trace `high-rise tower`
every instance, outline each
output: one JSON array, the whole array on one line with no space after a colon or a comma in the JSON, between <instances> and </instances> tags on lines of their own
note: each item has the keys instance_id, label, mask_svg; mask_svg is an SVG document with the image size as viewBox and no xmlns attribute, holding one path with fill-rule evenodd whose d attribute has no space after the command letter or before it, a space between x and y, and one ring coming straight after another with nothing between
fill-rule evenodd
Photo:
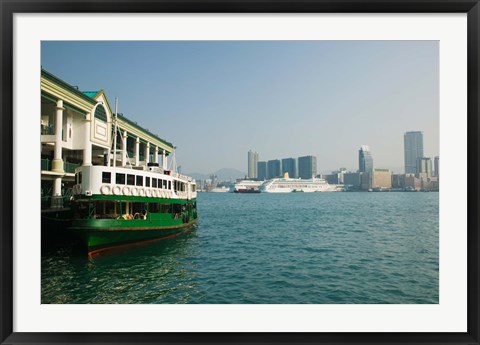
<instances>
[{"instance_id":1,"label":"high-rise tower","mask_svg":"<svg viewBox=\"0 0 480 345\"><path fill-rule=\"evenodd\" d=\"M250 150L248 152L248 177L251 178L257 178L258 176L258 167L257 169L258 160L259 156L257 152L254 152Z\"/></svg>"},{"instance_id":2,"label":"high-rise tower","mask_svg":"<svg viewBox=\"0 0 480 345\"><path fill-rule=\"evenodd\" d=\"M285 158L281 160L282 169L282 173L288 173L290 178L294 178L297 177L297 173L296 160L295 158Z\"/></svg>"},{"instance_id":3,"label":"high-rise tower","mask_svg":"<svg viewBox=\"0 0 480 345\"><path fill-rule=\"evenodd\" d=\"M417 164L418 158L424 157L423 144L423 132L419 131L412 131L404 133L404 155L405 169L405 173L417 173Z\"/></svg>"},{"instance_id":4,"label":"high-rise tower","mask_svg":"<svg viewBox=\"0 0 480 345\"><path fill-rule=\"evenodd\" d=\"M369 147L366 145L362 145L359 151L359 172L373 172L373 160Z\"/></svg>"},{"instance_id":5,"label":"high-rise tower","mask_svg":"<svg viewBox=\"0 0 480 345\"><path fill-rule=\"evenodd\" d=\"M303 179L309 179L316 176L317 174L317 157L313 156L304 156L298 158L298 177L302 178Z\"/></svg>"}]
</instances>

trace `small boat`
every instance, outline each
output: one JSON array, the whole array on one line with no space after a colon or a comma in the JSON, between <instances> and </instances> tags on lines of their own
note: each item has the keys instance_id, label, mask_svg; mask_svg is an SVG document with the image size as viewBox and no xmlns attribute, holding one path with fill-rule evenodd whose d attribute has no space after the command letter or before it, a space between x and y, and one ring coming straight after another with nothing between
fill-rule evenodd
<instances>
[{"instance_id":1,"label":"small boat","mask_svg":"<svg viewBox=\"0 0 480 345\"><path fill-rule=\"evenodd\" d=\"M241 180L234 184L234 193L260 193L260 189L259 188L263 183L265 181L245 180Z\"/></svg>"},{"instance_id":2,"label":"small boat","mask_svg":"<svg viewBox=\"0 0 480 345\"><path fill-rule=\"evenodd\" d=\"M221 186L223 187L218 187L210 189L209 192L220 193L230 192L230 188L225 186Z\"/></svg>"}]
</instances>

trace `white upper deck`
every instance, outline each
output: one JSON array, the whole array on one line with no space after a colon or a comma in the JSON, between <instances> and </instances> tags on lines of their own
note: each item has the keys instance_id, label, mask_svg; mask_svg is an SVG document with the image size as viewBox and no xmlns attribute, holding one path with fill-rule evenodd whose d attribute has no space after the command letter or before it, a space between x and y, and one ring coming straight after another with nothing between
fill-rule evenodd
<instances>
[{"instance_id":1,"label":"white upper deck","mask_svg":"<svg viewBox=\"0 0 480 345\"><path fill-rule=\"evenodd\" d=\"M185 199L193 199L197 196L195 180L189 177L159 167L153 166L141 169L101 166L86 166L75 169L76 183L73 189L73 195L84 195L88 197L94 195L134 196Z\"/></svg>"}]
</instances>

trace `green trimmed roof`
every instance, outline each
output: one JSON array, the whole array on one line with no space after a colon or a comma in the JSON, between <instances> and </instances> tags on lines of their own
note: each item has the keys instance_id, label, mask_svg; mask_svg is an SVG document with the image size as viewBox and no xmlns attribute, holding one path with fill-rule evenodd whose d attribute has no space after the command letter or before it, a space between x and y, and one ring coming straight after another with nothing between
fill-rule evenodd
<instances>
[{"instance_id":1,"label":"green trimmed roof","mask_svg":"<svg viewBox=\"0 0 480 345\"><path fill-rule=\"evenodd\" d=\"M131 120L126 117L121 113L118 113L118 117L120 118L131 125L147 133L156 139L173 148L173 144L159 137L155 134L149 131L149 130L142 127L135 122Z\"/></svg>"},{"instance_id":2,"label":"green trimmed roof","mask_svg":"<svg viewBox=\"0 0 480 345\"><path fill-rule=\"evenodd\" d=\"M55 81L65 87L69 89L69 91L83 98L83 99L87 99L94 104L96 103L95 96L99 94L103 90L97 91L85 91L81 92L76 88L43 69L41 69L42 75L50 79ZM118 114L123 120L129 123L133 126L150 135L156 139L173 148L173 144L163 139L152 133L147 129L140 126L135 122L127 118L122 114ZM108 103L108 99L105 94L105 97Z\"/></svg>"},{"instance_id":3,"label":"green trimmed roof","mask_svg":"<svg viewBox=\"0 0 480 345\"><path fill-rule=\"evenodd\" d=\"M93 106L96 102L95 100L81 92L75 87L74 87L61 79L52 74L48 72L42 68L41 71L41 75L48 79L65 88L70 92L80 97L85 100L88 100Z\"/></svg>"},{"instance_id":4,"label":"green trimmed roof","mask_svg":"<svg viewBox=\"0 0 480 345\"><path fill-rule=\"evenodd\" d=\"M98 94L99 91L83 91L83 95L84 94L91 98L95 98L93 97Z\"/></svg>"}]
</instances>

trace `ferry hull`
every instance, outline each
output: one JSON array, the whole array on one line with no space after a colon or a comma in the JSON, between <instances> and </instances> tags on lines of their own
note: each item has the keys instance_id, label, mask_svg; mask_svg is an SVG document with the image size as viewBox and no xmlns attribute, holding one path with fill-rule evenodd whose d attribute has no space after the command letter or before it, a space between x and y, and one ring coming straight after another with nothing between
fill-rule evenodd
<instances>
[{"instance_id":1,"label":"ferry hull","mask_svg":"<svg viewBox=\"0 0 480 345\"><path fill-rule=\"evenodd\" d=\"M152 224L146 225L144 220L130 220L126 221L110 220L95 220L75 221L70 230L82 239L86 247L89 254L92 254L124 245L128 245L136 243L140 243L153 240L159 240L171 238L178 236L191 229L197 220L197 218L183 224L180 218L180 224L165 225L161 226Z\"/></svg>"}]
</instances>

